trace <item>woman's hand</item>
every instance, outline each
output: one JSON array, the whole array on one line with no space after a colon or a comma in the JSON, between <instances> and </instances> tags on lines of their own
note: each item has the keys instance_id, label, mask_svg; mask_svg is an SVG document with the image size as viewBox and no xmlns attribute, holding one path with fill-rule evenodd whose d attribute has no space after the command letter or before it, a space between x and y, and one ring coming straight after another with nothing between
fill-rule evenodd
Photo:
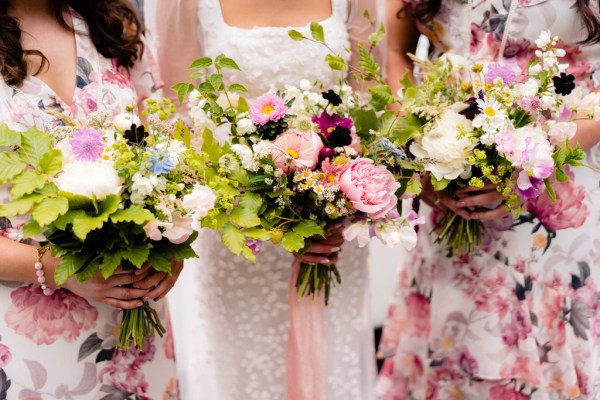
<instances>
[{"instance_id":1,"label":"woman's hand","mask_svg":"<svg viewBox=\"0 0 600 400\"><path fill-rule=\"evenodd\" d=\"M305 253L301 256L295 253L294 252L294 257L303 263L310 264L334 265L338 260L339 252L344 241L342 232L343 230L343 224L337 224L330 229L324 239L314 241Z\"/></svg>"},{"instance_id":2,"label":"woman's hand","mask_svg":"<svg viewBox=\"0 0 600 400\"><path fill-rule=\"evenodd\" d=\"M142 279L133 284L133 288L148 290L148 292L144 295L143 300L148 301L153 300L157 301L165 297L168 292L172 289L183 268L183 261L171 261L171 274L164 272L151 269L149 273ZM142 270L139 270L135 273L143 274Z\"/></svg>"},{"instance_id":3,"label":"woman's hand","mask_svg":"<svg viewBox=\"0 0 600 400\"><path fill-rule=\"evenodd\" d=\"M132 309L143 305L142 298L146 297L150 291L149 289L138 288L132 287L138 282L143 280L151 273L150 266L148 265L140 269L135 271L118 268L110 278L104 279L100 272L90 279L84 282L79 282L75 276L68 279L62 287L84 298L103 303L116 308L127 309Z\"/></svg>"}]
</instances>

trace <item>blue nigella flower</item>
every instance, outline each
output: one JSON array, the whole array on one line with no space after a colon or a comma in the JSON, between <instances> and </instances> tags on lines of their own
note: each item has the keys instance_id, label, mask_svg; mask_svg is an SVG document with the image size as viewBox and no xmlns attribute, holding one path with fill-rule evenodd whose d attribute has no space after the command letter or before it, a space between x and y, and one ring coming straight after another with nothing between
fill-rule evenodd
<instances>
[{"instance_id":1,"label":"blue nigella flower","mask_svg":"<svg viewBox=\"0 0 600 400\"><path fill-rule=\"evenodd\" d=\"M154 147L152 148L147 148L146 151L150 156L149 160L151 164L149 170L157 175L169 173L176 165L176 161L171 158L168 154L161 154L158 148Z\"/></svg>"},{"instance_id":2,"label":"blue nigella flower","mask_svg":"<svg viewBox=\"0 0 600 400\"><path fill-rule=\"evenodd\" d=\"M405 152L401 149L396 148L392 142L388 139L384 138L379 142L379 146L381 150L388 151L398 160L399 159L404 159L407 157L406 156Z\"/></svg>"}]
</instances>

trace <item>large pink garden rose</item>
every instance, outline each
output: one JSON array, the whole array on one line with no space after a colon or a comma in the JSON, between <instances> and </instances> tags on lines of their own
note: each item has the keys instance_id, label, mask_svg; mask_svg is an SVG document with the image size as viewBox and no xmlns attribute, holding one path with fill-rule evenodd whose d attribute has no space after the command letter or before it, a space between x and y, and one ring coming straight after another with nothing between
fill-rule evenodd
<instances>
[{"instance_id":1,"label":"large pink garden rose","mask_svg":"<svg viewBox=\"0 0 600 400\"><path fill-rule=\"evenodd\" d=\"M39 286L28 285L17 288L11 294L12 302L4 317L7 326L17 333L30 339L37 345L45 344L49 345L54 343L57 339L61 338L70 343L78 339L82 332L94 328L99 312L84 299L67 290L56 290L52 296L45 296Z\"/></svg>"},{"instance_id":2,"label":"large pink garden rose","mask_svg":"<svg viewBox=\"0 0 600 400\"><path fill-rule=\"evenodd\" d=\"M554 231L571 228L578 228L583 224L590 213L584 202L586 194L585 187L581 186L575 186L573 183L574 175L571 170L566 170L569 180L566 182L555 182L553 186L556 192L556 198L555 202L551 202L546 193L541 194L538 198L531 200L527 203L527 209L535 214L547 230Z\"/></svg>"},{"instance_id":3,"label":"large pink garden rose","mask_svg":"<svg viewBox=\"0 0 600 400\"><path fill-rule=\"evenodd\" d=\"M340 175L340 186L343 193L348 197L354 208L367 214L374 219L381 218L397 206L397 198L394 194L401 184L395 181L394 176L383 166L375 166L372 160L364 158L359 158L351 161L350 166Z\"/></svg>"}]
</instances>

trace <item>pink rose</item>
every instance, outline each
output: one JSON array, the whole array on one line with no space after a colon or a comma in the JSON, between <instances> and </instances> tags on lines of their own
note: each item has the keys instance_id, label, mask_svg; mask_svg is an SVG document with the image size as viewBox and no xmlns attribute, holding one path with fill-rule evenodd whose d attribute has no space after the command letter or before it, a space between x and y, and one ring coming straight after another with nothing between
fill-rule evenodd
<instances>
[{"instance_id":1,"label":"pink rose","mask_svg":"<svg viewBox=\"0 0 600 400\"><path fill-rule=\"evenodd\" d=\"M4 368L5 367L10 363L12 359L12 355L9 348L6 345L0 344L0 369Z\"/></svg>"},{"instance_id":2,"label":"pink rose","mask_svg":"<svg viewBox=\"0 0 600 400\"><path fill-rule=\"evenodd\" d=\"M275 165L286 173L296 171L294 170L304 168L312 170L317 164L319 152L324 145L316 133L299 133L291 131L287 131L277 137L273 143L274 149L272 153L272 157Z\"/></svg>"},{"instance_id":3,"label":"pink rose","mask_svg":"<svg viewBox=\"0 0 600 400\"><path fill-rule=\"evenodd\" d=\"M37 345L45 344L49 345L61 338L70 344L79 338L81 332L94 328L99 312L84 299L67 290L56 290L52 296L45 296L39 286L28 285L17 288L11 294L12 303L4 317L6 324L18 334L29 338Z\"/></svg>"},{"instance_id":4,"label":"pink rose","mask_svg":"<svg viewBox=\"0 0 600 400\"><path fill-rule=\"evenodd\" d=\"M367 214L374 219L380 218L396 207L397 199L395 193L401 184L395 181L394 177L384 166L375 166L372 160L364 158L359 158L352 161L347 169L340 175L340 186L342 191L351 202L354 208Z\"/></svg>"},{"instance_id":5,"label":"pink rose","mask_svg":"<svg viewBox=\"0 0 600 400\"><path fill-rule=\"evenodd\" d=\"M556 193L556 199L554 203L550 201L546 193L544 193L535 199L530 200L527 204L527 209L535 214L547 230L554 231L564 229L581 227L590 213L584 202L586 194L585 187L581 186L576 186L573 184L574 174L570 169L565 169L569 179L567 182L554 182L553 186Z\"/></svg>"}]
</instances>

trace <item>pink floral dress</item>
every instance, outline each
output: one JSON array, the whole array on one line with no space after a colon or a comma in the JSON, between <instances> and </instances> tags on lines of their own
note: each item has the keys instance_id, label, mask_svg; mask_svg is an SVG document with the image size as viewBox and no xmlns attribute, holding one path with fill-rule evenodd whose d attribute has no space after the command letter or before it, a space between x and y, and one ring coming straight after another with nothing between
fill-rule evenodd
<instances>
[{"instance_id":1,"label":"pink floral dress","mask_svg":"<svg viewBox=\"0 0 600 400\"><path fill-rule=\"evenodd\" d=\"M0 399L112 399L177 399L178 393L172 337L170 330L165 337L150 339L140 353L134 349L124 352L115 350L116 341L115 334L120 318L120 311L105 305L88 301L64 289L56 290L52 296L45 296L37 285L22 285L12 282L0 282ZM7 123L12 129L25 130L34 125L40 129L61 123L42 110L54 110L82 120L89 113L103 108L119 113L127 105L149 96L160 83L155 81L148 64L149 52L130 70L116 67L115 62L100 55L87 35L87 26L80 16L73 14L77 48L77 88L70 106L56 96L48 86L34 76L28 76L19 92L0 82L0 123ZM18 241L23 241L21 227L28 217L22 216L10 219L0 218L0 235ZM162 301L154 305L168 326L166 302ZM0 185L0 202L8 200L9 187Z\"/></svg>"},{"instance_id":2,"label":"pink floral dress","mask_svg":"<svg viewBox=\"0 0 600 400\"><path fill-rule=\"evenodd\" d=\"M521 400L530 399L600 399L600 234L600 174L588 168L576 168L569 172L571 181L557 185L558 200L554 203L543 197L528 205L529 212L538 216L541 224L526 215L515 221L510 218L490 222L484 245L470 256L458 257L433 244L428 234L432 229L430 224L420 230L418 247L402 265L379 351L386 359L378 383L377 392L386 400L425 399ZM462 55L473 60L492 60L503 54L504 61L525 65L541 30L548 29L563 40L559 45L568 51L569 72L575 75L578 84L591 90L595 85L593 76L600 64L600 45L583 46L576 43L586 36L574 0L513 0L442 0L442 10L432 23L420 27L434 45L436 55L446 52ZM600 147L597 143L588 153L587 164L600 169Z\"/></svg>"}]
</instances>

